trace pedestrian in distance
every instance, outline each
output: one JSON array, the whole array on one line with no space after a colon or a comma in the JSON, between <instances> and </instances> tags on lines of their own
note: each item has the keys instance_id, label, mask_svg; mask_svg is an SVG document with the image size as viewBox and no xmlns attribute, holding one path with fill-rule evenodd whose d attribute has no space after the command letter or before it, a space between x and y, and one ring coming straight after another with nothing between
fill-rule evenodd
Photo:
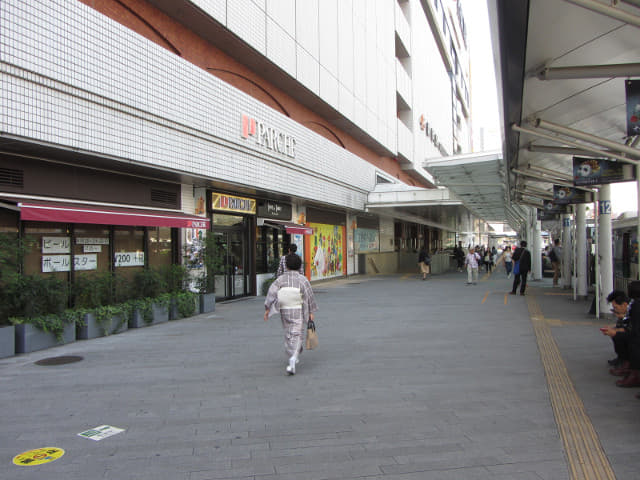
<instances>
[{"instance_id":1,"label":"pedestrian in distance","mask_svg":"<svg viewBox=\"0 0 640 480\"><path fill-rule=\"evenodd\" d=\"M418 262L422 276L422 280L426 280L427 276L430 272L430 268L431 260L429 253L425 246L422 246L420 250L418 258Z\"/></svg>"},{"instance_id":2,"label":"pedestrian in distance","mask_svg":"<svg viewBox=\"0 0 640 480\"><path fill-rule=\"evenodd\" d=\"M480 254L476 253L474 248L470 248L469 252L465 258L465 264L467 271L467 285L473 284L477 284L478 276L478 263L481 259Z\"/></svg>"},{"instance_id":3,"label":"pedestrian in distance","mask_svg":"<svg viewBox=\"0 0 640 480\"><path fill-rule=\"evenodd\" d=\"M511 294L516 295L519 284L520 286L520 295L525 295L527 276L531 268L531 253L526 249L527 243L524 239L521 243L521 247L516 249L512 257L513 261L516 262L514 266L514 279Z\"/></svg>"},{"instance_id":4,"label":"pedestrian in distance","mask_svg":"<svg viewBox=\"0 0 640 480\"><path fill-rule=\"evenodd\" d=\"M264 321L267 321L270 315L280 312L284 335L285 351L288 357L288 362L286 368L286 373L293 376L296 372L296 365L299 361L299 356L303 349L303 338L307 323L314 320L314 312L318 310L313 291L307 278L299 273L301 266L301 259L297 254L293 253L286 256L285 261L287 270L280 276L275 279L268 291L265 301Z\"/></svg>"},{"instance_id":5,"label":"pedestrian in distance","mask_svg":"<svg viewBox=\"0 0 640 480\"><path fill-rule=\"evenodd\" d=\"M510 246L506 246L503 253L505 268L507 274L507 278L511 278L512 266L513 268L512 255L511 248Z\"/></svg>"},{"instance_id":6,"label":"pedestrian in distance","mask_svg":"<svg viewBox=\"0 0 640 480\"><path fill-rule=\"evenodd\" d=\"M554 246L550 249L548 253L548 257L551 263L553 270L553 286L557 286L560 275L560 264L562 256L562 249L560 246L560 239L556 238L554 241Z\"/></svg>"},{"instance_id":7,"label":"pedestrian in distance","mask_svg":"<svg viewBox=\"0 0 640 480\"><path fill-rule=\"evenodd\" d=\"M289 244L288 251L287 255L282 255L280 259L279 265L276 274L276 278L283 274L287 270L286 263L286 256L289 254L297 254L297 245L293 244ZM300 274L304 275L304 269L301 261L299 272Z\"/></svg>"}]
</instances>

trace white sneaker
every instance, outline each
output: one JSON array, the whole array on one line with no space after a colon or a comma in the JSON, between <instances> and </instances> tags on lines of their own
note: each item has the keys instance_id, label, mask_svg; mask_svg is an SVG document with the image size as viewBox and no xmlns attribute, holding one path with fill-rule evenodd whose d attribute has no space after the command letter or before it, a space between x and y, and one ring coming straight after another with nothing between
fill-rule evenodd
<instances>
[{"instance_id":1,"label":"white sneaker","mask_svg":"<svg viewBox=\"0 0 640 480\"><path fill-rule=\"evenodd\" d=\"M289 360L289 364L286 368L286 372L290 375L294 375L295 373L295 369L297 361L298 360L294 357L291 357Z\"/></svg>"}]
</instances>

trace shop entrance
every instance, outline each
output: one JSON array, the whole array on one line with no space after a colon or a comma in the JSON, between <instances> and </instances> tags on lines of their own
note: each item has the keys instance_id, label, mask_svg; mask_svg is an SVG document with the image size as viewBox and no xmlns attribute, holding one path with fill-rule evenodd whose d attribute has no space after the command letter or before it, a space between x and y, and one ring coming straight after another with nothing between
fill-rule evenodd
<instances>
[{"instance_id":1,"label":"shop entrance","mask_svg":"<svg viewBox=\"0 0 640 480\"><path fill-rule=\"evenodd\" d=\"M249 272L250 274L247 235L247 221L245 217L228 215L214 214L213 229L211 233L216 239L216 250L221 257L221 265L215 279L216 297L224 299L249 295Z\"/></svg>"}]
</instances>

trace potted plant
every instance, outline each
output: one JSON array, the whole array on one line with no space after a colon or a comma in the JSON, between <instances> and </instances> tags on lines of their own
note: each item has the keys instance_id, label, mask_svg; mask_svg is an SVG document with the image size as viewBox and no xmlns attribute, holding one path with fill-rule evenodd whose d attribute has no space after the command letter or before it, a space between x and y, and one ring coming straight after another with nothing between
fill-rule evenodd
<instances>
[{"instance_id":1,"label":"potted plant","mask_svg":"<svg viewBox=\"0 0 640 480\"><path fill-rule=\"evenodd\" d=\"M76 322L78 339L89 339L122 332L126 330L128 326L124 306L115 304L115 280L111 272L93 272L77 275L73 290L73 301L75 309L82 318L82 322Z\"/></svg>"},{"instance_id":2,"label":"potted plant","mask_svg":"<svg viewBox=\"0 0 640 480\"><path fill-rule=\"evenodd\" d=\"M170 314L170 319L174 320L176 319L189 317L195 314L197 307L199 310L199 299L198 294L188 291L181 291L183 292L174 293L172 299L172 304Z\"/></svg>"},{"instance_id":3,"label":"potted plant","mask_svg":"<svg viewBox=\"0 0 640 480\"><path fill-rule=\"evenodd\" d=\"M207 313L215 310L215 280L216 274L222 273L222 268L224 264L224 253L223 248L218 241L216 237L212 232L208 232L204 239L200 252L201 257L204 268L197 282L197 289L200 295L200 313Z\"/></svg>"}]
</instances>

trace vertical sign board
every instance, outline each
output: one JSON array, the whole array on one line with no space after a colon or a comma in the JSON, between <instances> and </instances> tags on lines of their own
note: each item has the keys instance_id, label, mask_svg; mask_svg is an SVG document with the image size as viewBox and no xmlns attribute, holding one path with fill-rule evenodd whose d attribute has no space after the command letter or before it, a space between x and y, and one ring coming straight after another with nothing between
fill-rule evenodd
<instances>
[{"instance_id":1,"label":"vertical sign board","mask_svg":"<svg viewBox=\"0 0 640 480\"><path fill-rule=\"evenodd\" d=\"M625 80L626 101L627 123L627 136L634 136L640 134L640 80Z\"/></svg>"}]
</instances>

